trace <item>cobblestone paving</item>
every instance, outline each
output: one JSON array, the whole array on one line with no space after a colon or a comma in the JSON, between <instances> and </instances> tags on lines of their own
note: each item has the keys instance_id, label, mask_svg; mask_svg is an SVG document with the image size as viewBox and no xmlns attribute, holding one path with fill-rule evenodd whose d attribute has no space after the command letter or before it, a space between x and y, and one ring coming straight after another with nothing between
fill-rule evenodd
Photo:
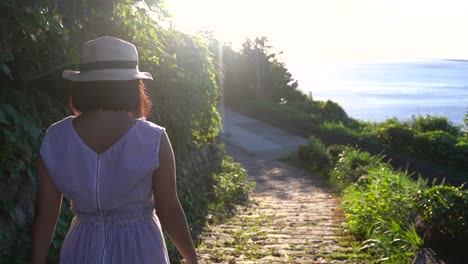
<instances>
[{"instance_id":1,"label":"cobblestone paving","mask_svg":"<svg viewBox=\"0 0 468 264\"><path fill-rule=\"evenodd\" d=\"M238 208L238 213L233 217L222 224L209 226L201 236L201 242L198 247L201 263L357 263L356 259L349 259L353 252L352 246L353 242L346 233L343 225L344 219L338 208L339 200L324 184L322 180L316 176L309 175L301 170L281 161L254 156L228 146L227 151L248 170L253 180L257 181L257 187L251 194L251 205Z\"/></svg>"}]
</instances>

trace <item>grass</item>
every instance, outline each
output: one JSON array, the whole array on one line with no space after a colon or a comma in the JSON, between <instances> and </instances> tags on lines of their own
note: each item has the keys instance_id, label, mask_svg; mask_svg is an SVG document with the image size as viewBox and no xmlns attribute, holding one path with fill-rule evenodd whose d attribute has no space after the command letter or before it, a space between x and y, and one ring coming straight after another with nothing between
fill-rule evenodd
<instances>
[{"instance_id":1,"label":"grass","mask_svg":"<svg viewBox=\"0 0 468 264\"><path fill-rule=\"evenodd\" d=\"M410 161L419 168L424 168L425 172L431 169L442 170L450 173L451 178L462 180L468 179L468 132L463 132L461 126L456 126L445 117L437 116L414 116L408 120L399 120L395 118L391 118L383 122L365 122L348 117L338 104L331 102L312 101L292 102L285 104L276 104L267 100L255 101L246 101L240 110L257 118L303 135L316 135L330 143L335 143L358 145L362 148L367 148L375 153L383 150L395 160L394 165L403 166L405 161ZM468 129L468 118L466 118L466 125Z\"/></svg>"},{"instance_id":2,"label":"grass","mask_svg":"<svg viewBox=\"0 0 468 264\"><path fill-rule=\"evenodd\" d=\"M382 157L376 156L349 146L329 146L326 150L328 154L330 167L322 169L322 173L328 175L330 184L339 192L343 193L342 207L347 219L347 228L361 243L355 247L355 255L370 262L408 263L413 259L419 249L428 245L437 245L441 241L450 247L466 248L468 236L466 225L468 221L468 192L460 187L446 186L442 184L430 186L427 181L420 178L416 180L406 171L394 170L391 165L382 161ZM317 151L323 154L323 148L307 148L301 147L297 150L304 152L300 155L290 155L300 164L316 162L316 159L305 159L300 157L308 157L308 150L313 157ZM306 143L317 145L315 140ZM316 168L308 164L307 168Z\"/></svg>"},{"instance_id":3,"label":"grass","mask_svg":"<svg viewBox=\"0 0 468 264\"><path fill-rule=\"evenodd\" d=\"M412 198L417 191L426 188L425 181L413 181L407 173L393 170L388 164L380 162L378 157L372 156L357 150L349 150L342 153L337 165L331 174L331 179L335 179L335 185L338 182L338 188L344 191L343 201L342 205L347 219L347 225L351 233L363 242L359 247L358 252L366 254L371 259L378 261L388 261L392 263L409 263L423 243L411 221L411 216L413 203ZM341 176L345 181L336 181Z\"/></svg>"},{"instance_id":4,"label":"grass","mask_svg":"<svg viewBox=\"0 0 468 264\"><path fill-rule=\"evenodd\" d=\"M240 219L232 218L226 221L225 225L239 225L239 228L235 229L228 229L222 230L229 238L220 245L216 245L209 241L210 245L204 244L198 245L197 249L209 253L211 261L222 261L224 262L230 260L234 261L237 259L242 258L246 260L257 260L267 256L278 254L274 249L265 250L264 243L267 239L267 233L259 229L273 219L275 215L255 215L253 216L245 216Z\"/></svg>"},{"instance_id":5,"label":"grass","mask_svg":"<svg viewBox=\"0 0 468 264\"><path fill-rule=\"evenodd\" d=\"M279 260L283 263L296 263L300 260L309 259L316 256L309 251L316 242L306 239L301 239L296 241L284 240L284 227L290 227L289 223L278 221L275 214L258 214L256 210L264 208L262 204L249 203L253 206L243 214L235 216L226 220L224 224L214 227L207 227L207 234L213 231L216 235L210 236L197 246L197 250L204 256L206 263L227 263L239 261L251 261L255 263L278 263ZM345 236L345 239L335 242L339 244L341 241L347 248L342 250L339 245L336 252L329 252L327 259L334 260L353 259L355 255L353 250L348 246L352 243L347 241L350 236ZM319 245L318 252L328 251L329 243Z\"/></svg>"},{"instance_id":6,"label":"grass","mask_svg":"<svg viewBox=\"0 0 468 264\"><path fill-rule=\"evenodd\" d=\"M222 162L220 172L212 175L214 181L213 190L211 194L209 206L210 220L212 223L221 221L230 215L231 215L234 210L236 204L242 204L247 202L248 198L248 194L255 186L255 182L249 180L248 172L242 167L240 163L234 162L231 156L225 156Z\"/></svg>"}]
</instances>

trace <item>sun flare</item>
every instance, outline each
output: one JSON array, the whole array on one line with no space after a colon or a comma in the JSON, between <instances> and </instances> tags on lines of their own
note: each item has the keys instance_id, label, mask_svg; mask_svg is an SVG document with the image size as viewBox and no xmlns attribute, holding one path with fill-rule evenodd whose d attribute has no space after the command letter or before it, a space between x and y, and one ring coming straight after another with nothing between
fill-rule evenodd
<instances>
[{"instance_id":1,"label":"sun flare","mask_svg":"<svg viewBox=\"0 0 468 264\"><path fill-rule=\"evenodd\" d=\"M466 10L468 4L461 1L451 1L451 5L441 1L369 1L341 1L337 0L317 1L272 1L262 0L250 1L202 0L198 1L182 0L171 0L169 5L174 17L176 29L187 32L195 32L201 30L211 30L219 40L232 42L234 46L239 46L248 37L267 36L278 51L285 51L285 60L290 63L300 62L348 61L380 59L381 60L409 58L468 58L468 36L465 26L468 22L468 18L461 10Z\"/></svg>"}]
</instances>

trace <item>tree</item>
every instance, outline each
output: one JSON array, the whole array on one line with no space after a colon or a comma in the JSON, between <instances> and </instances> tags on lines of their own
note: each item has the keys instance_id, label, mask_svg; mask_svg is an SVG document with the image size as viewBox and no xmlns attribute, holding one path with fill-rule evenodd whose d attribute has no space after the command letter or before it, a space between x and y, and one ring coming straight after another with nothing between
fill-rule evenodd
<instances>
[{"instance_id":1,"label":"tree","mask_svg":"<svg viewBox=\"0 0 468 264\"><path fill-rule=\"evenodd\" d=\"M234 106L245 100L250 100L262 97L270 99L276 102L283 100L294 101L303 100L307 97L298 90L298 81L293 79L285 64L277 58L279 54L272 52L272 46L268 45L268 39L265 37L258 37L253 40L248 39L243 43L241 51L234 51L231 45L227 44L222 46L222 54L218 54L217 50L220 50L219 41L216 45L212 45L212 52L222 57L222 65L219 66L222 83L220 86L224 87L224 97L226 102Z\"/></svg>"}]
</instances>

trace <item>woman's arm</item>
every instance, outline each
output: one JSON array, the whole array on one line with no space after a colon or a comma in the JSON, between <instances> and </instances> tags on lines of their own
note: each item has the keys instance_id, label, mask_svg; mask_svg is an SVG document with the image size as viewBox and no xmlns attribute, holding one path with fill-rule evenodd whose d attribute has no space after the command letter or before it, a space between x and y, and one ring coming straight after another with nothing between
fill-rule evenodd
<instances>
[{"instance_id":1,"label":"woman's arm","mask_svg":"<svg viewBox=\"0 0 468 264\"><path fill-rule=\"evenodd\" d=\"M36 164L37 174L38 175L37 186L36 205L33 226L33 243L32 264L45 264L51 241L53 237L56 225L60 212L62 200L62 195L53 182L42 159L39 157Z\"/></svg>"},{"instance_id":2,"label":"woman's arm","mask_svg":"<svg viewBox=\"0 0 468 264\"><path fill-rule=\"evenodd\" d=\"M153 175L153 189L156 206L156 212L164 229L178 250L184 258L186 262L192 264L197 262L197 258L195 250L189 230L185 215L178 199L176 187L176 174L174 154L167 134L164 132L161 139L159 154L159 166Z\"/></svg>"}]
</instances>

